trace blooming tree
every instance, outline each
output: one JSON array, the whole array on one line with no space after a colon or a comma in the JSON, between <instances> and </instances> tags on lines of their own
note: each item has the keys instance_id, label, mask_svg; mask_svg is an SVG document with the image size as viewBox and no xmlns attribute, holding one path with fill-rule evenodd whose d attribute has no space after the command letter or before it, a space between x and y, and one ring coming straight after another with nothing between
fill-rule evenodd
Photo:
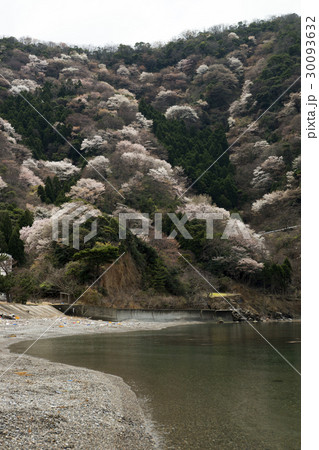
<instances>
[{"instance_id":1,"label":"blooming tree","mask_svg":"<svg viewBox=\"0 0 319 450\"><path fill-rule=\"evenodd\" d=\"M152 127L153 123L153 120L148 120L142 113L138 112L137 111L135 121L138 126L144 129L148 129Z\"/></svg>"},{"instance_id":2,"label":"blooming tree","mask_svg":"<svg viewBox=\"0 0 319 450\"><path fill-rule=\"evenodd\" d=\"M81 54L75 51L72 51L70 54L71 58L74 60L83 61L87 61L88 59L88 57L86 53L82 52Z\"/></svg>"},{"instance_id":3,"label":"blooming tree","mask_svg":"<svg viewBox=\"0 0 319 450\"><path fill-rule=\"evenodd\" d=\"M264 148L269 147L269 143L265 140L263 140L255 142L254 147L255 148Z\"/></svg>"},{"instance_id":4,"label":"blooming tree","mask_svg":"<svg viewBox=\"0 0 319 450\"><path fill-rule=\"evenodd\" d=\"M130 72L128 68L124 65L120 65L118 69L117 70L117 74L121 76L127 77L130 76Z\"/></svg>"},{"instance_id":5,"label":"blooming tree","mask_svg":"<svg viewBox=\"0 0 319 450\"><path fill-rule=\"evenodd\" d=\"M147 150L143 145L136 143L131 143L133 142L127 140L123 140L123 141L118 142L117 147L116 147L118 152L121 153L130 152L138 154L147 154Z\"/></svg>"},{"instance_id":6,"label":"blooming tree","mask_svg":"<svg viewBox=\"0 0 319 450\"><path fill-rule=\"evenodd\" d=\"M230 214L227 210L223 209L211 204L211 198L206 195L197 195L199 196L194 196L190 198L186 198L186 203L178 208L177 212L181 212L188 215L188 220L193 220L196 216L201 215L202 218L209 218L213 214L218 214L224 220L229 218Z\"/></svg>"},{"instance_id":7,"label":"blooming tree","mask_svg":"<svg viewBox=\"0 0 319 450\"><path fill-rule=\"evenodd\" d=\"M42 185L43 187L43 183L42 181L39 177L35 175L33 171L25 166L22 165L20 169L19 179L25 182L27 185L31 186L35 186Z\"/></svg>"},{"instance_id":8,"label":"blooming tree","mask_svg":"<svg viewBox=\"0 0 319 450\"><path fill-rule=\"evenodd\" d=\"M169 172L166 167L161 166L161 167L154 169L149 169L148 175L149 175L156 180L161 182L170 181L171 181L172 173L173 173L172 168Z\"/></svg>"},{"instance_id":9,"label":"blooming tree","mask_svg":"<svg viewBox=\"0 0 319 450\"><path fill-rule=\"evenodd\" d=\"M36 253L40 253L50 247L52 240L52 225L51 218L35 219L32 226L23 227L20 231L20 238L24 241L25 249L27 253L35 252Z\"/></svg>"},{"instance_id":10,"label":"blooming tree","mask_svg":"<svg viewBox=\"0 0 319 450\"><path fill-rule=\"evenodd\" d=\"M29 54L29 63L28 63L22 68L22 72L27 75L27 74L34 73L39 74L37 73L42 72L46 70L48 66L48 61L39 58L35 55L31 54Z\"/></svg>"},{"instance_id":11,"label":"blooming tree","mask_svg":"<svg viewBox=\"0 0 319 450\"><path fill-rule=\"evenodd\" d=\"M259 166L254 169L253 174L253 178L251 182L251 184L254 188L258 189L260 188L267 189L271 186L272 182L272 179L269 173L266 172Z\"/></svg>"},{"instance_id":12,"label":"blooming tree","mask_svg":"<svg viewBox=\"0 0 319 450\"><path fill-rule=\"evenodd\" d=\"M262 270L265 264L261 263L260 263L253 259L249 257L240 258L237 264L238 269L245 273L246 274L254 274Z\"/></svg>"},{"instance_id":13,"label":"blooming tree","mask_svg":"<svg viewBox=\"0 0 319 450\"><path fill-rule=\"evenodd\" d=\"M105 192L105 188L104 184L93 179L89 178L81 178L76 185L72 187L68 196L74 199L82 199L93 203Z\"/></svg>"},{"instance_id":14,"label":"blooming tree","mask_svg":"<svg viewBox=\"0 0 319 450\"><path fill-rule=\"evenodd\" d=\"M11 82L12 86L9 91L10 92L14 94L18 94L22 92L34 92L37 88L41 88L40 87L35 81L28 79L16 79Z\"/></svg>"},{"instance_id":15,"label":"blooming tree","mask_svg":"<svg viewBox=\"0 0 319 450\"><path fill-rule=\"evenodd\" d=\"M117 93L110 97L106 103L106 106L111 110L117 110L121 107L126 106L134 106L138 105L134 97L129 93L126 95L122 93Z\"/></svg>"},{"instance_id":16,"label":"blooming tree","mask_svg":"<svg viewBox=\"0 0 319 450\"><path fill-rule=\"evenodd\" d=\"M81 151L85 151L98 148L103 144L105 144L108 142L102 140L104 139L101 136L97 135L96 135L91 139L87 139L89 138L84 139L81 144Z\"/></svg>"},{"instance_id":17,"label":"blooming tree","mask_svg":"<svg viewBox=\"0 0 319 450\"><path fill-rule=\"evenodd\" d=\"M2 131L8 140L14 144L16 144L17 140L21 140L21 136L17 133L16 134L15 130L11 124L6 120L0 117L0 131Z\"/></svg>"},{"instance_id":18,"label":"blooming tree","mask_svg":"<svg viewBox=\"0 0 319 450\"><path fill-rule=\"evenodd\" d=\"M270 156L261 164L261 168L264 170L274 174L280 173L284 170L285 166L282 156Z\"/></svg>"},{"instance_id":19,"label":"blooming tree","mask_svg":"<svg viewBox=\"0 0 319 450\"><path fill-rule=\"evenodd\" d=\"M292 163L292 168L295 170L301 169L301 155L300 155L294 159Z\"/></svg>"},{"instance_id":20,"label":"blooming tree","mask_svg":"<svg viewBox=\"0 0 319 450\"><path fill-rule=\"evenodd\" d=\"M72 164L70 160L66 159L62 160L64 161L40 161L40 164L55 174L59 179L64 180L65 180L79 173L80 169Z\"/></svg>"},{"instance_id":21,"label":"blooming tree","mask_svg":"<svg viewBox=\"0 0 319 450\"><path fill-rule=\"evenodd\" d=\"M229 111L232 116L242 114L246 109L248 102L252 95L250 92L250 88L253 84L251 80L246 80L243 86L241 95L239 99L234 101L229 107Z\"/></svg>"},{"instance_id":22,"label":"blooming tree","mask_svg":"<svg viewBox=\"0 0 319 450\"><path fill-rule=\"evenodd\" d=\"M186 120L190 122L195 122L198 120L198 116L196 112L192 107L185 105L177 106L179 105L174 105L167 109L165 116L168 119L175 119Z\"/></svg>"},{"instance_id":23,"label":"blooming tree","mask_svg":"<svg viewBox=\"0 0 319 450\"><path fill-rule=\"evenodd\" d=\"M8 186L6 182L5 182L1 176L0 177L0 190L3 189Z\"/></svg>"},{"instance_id":24,"label":"blooming tree","mask_svg":"<svg viewBox=\"0 0 319 450\"><path fill-rule=\"evenodd\" d=\"M194 63L194 62L192 59L188 58L187 59L183 59L179 61L176 65L177 70L179 70L182 72L186 72L186 73L192 70Z\"/></svg>"},{"instance_id":25,"label":"blooming tree","mask_svg":"<svg viewBox=\"0 0 319 450\"><path fill-rule=\"evenodd\" d=\"M154 82L155 76L153 73L143 72L142 72L139 78L139 81L143 83L150 83Z\"/></svg>"},{"instance_id":26,"label":"blooming tree","mask_svg":"<svg viewBox=\"0 0 319 450\"><path fill-rule=\"evenodd\" d=\"M156 108L161 110L162 111L166 111L168 107L178 104L176 103L182 98L181 94L173 90L166 90L165 88L161 87L161 88L154 100L153 104Z\"/></svg>"},{"instance_id":27,"label":"blooming tree","mask_svg":"<svg viewBox=\"0 0 319 450\"><path fill-rule=\"evenodd\" d=\"M138 130L136 129L132 126L124 126L120 131L119 129L119 134L125 138L130 139L136 139L139 134Z\"/></svg>"},{"instance_id":28,"label":"blooming tree","mask_svg":"<svg viewBox=\"0 0 319 450\"><path fill-rule=\"evenodd\" d=\"M109 159L102 155L99 155L94 158L89 160L89 165L88 163L87 169L92 177L100 174L103 176L106 176L112 172L110 167L109 166L110 162Z\"/></svg>"},{"instance_id":29,"label":"blooming tree","mask_svg":"<svg viewBox=\"0 0 319 450\"><path fill-rule=\"evenodd\" d=\"M230 32L228 35L228 39L232 40L236 40L240 38L239 37L235 32Z\"/></svg>"},{"instance_id":30,"label":"blooming tree","mask_svg":"<svg viewBox=\"0 0 319 450\"><path fill-rule=\"evenodd\" d=\"M279 191L274 191L270 193L266 194L260 199L256 200L252 205L252 208L251 208L253 212L258 212L266 206L271 205L272 205L283 199L287 197L287 191L277 190Z\"/></svg>"},{"instance_id":31,"label":"blooming tree","mask_svg":"<svg viewBox=\"0 0 319 450\"><path fill-rule=\"evenodd\" d=\"M253 178L250 184L255 188L262 188L266 189L270 187L273 182L279 174L283 173L285 166L282 155L280 157L272 155L265 160L262 164L254 169L253 174Z\"/></svg>"},{"instance_id":32,"label":"blooming tree","mask_svg":"<svg viewBox=\"0 0 319 450\"><path fill-rule=\"evenodd\" d=\"M200 75L201 75L205 74L208 70L209 69L207 65L206 64L202 64L196 69L196 73Z\"/></svg>"},{"instance_id":33,"label":"blooming tree","mask_svg":"<svg viewBox=\"0 0 319 450\"><path fill-rule=\"evenodd\" d=\"M227 59L229 65L231 69L235 71L237 74L242 75L244 71L244 67L242 62L237 58L233 56L228 56Z\"/></svg>"},{"instance_id":34,"label":"blooming tree","mask_svg":"<svg viewBox=\"0 0 319 450\"><path fill-rule=\"evenodd\" d=\"M49 249L53 240L58 240L65 236L54 235L53 230L53 224L59 223L62 224L64 219L66 219L71 231L73 222L82 223L88 218L88 212L90 218L100 216L102 212L88 204L78 201L74 202L68 202L63 204L59 207L54 207L50 210L46 208L43 214L44 217L39 216L39 212L40 208L37 208L36 214L36 218L31 226L21 228L20 233L20 238L24 241L26 253L32 253L39 254Z\"/></svg>"}]
</instances>

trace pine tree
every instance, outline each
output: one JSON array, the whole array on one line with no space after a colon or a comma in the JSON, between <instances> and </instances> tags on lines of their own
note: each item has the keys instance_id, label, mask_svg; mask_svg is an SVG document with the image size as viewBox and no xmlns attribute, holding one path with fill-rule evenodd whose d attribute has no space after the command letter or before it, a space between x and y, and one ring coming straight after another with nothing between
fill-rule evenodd
<instances>
[{"instance_id":1,"label":"pine tree","mask_svg":"<svg viewBox=\"0 0 319 450\"><path fill-rule=\"evenodd\" d=\"M10 239L12 232L12 223L9 215L7 211L5 211L1 213L0 218L0 231L3 233L6 243L8 243Z\"/></svg>"},{"instance_id":2,"label":"pine tree","mask_svg":"<svg viewBox=\"0 0 319 450\"><path fill-rule=\"evenodd\" d=\"M20 228L28 226L31 226L33 223L34 217L33 219L33 215L30 210L25 210L23 214L20 218L18 223Z\"/></svg>"},{"instance_id":3,"label":"pine tree","mask_svg":"<svg viewBox=\"0 0 319 450\"><path fill-rule=\"evenodd\" d=\"M11 256L20 264L24 263L25 258L24 253L24 244L19 235L19 228L17 225L13 231L10 238L8 245L8 251Z\"/></svg>"},{"instance_id":4,"label":"pine tree","mask_svg":"<svg viewBox=\"0 0 319 450\"><path fill-rule=\"evenodd\" d=\"M45 190L42 185L40 185L37 190L37 193L40 198L42 202L46 202L46 195Z\"/></svg>"},{"instance_id":5,"label":"pine tree","mask_svg":"<svg viewBox=\"0 0 319 450\"><path fill-rule=\"evenodd\" d=\"M167 278L167 272L166 268L159 258L158 258L155 265L153 269L152 285L157 291L162 292L160 291L165 291L165 287Z\"/></svg>"},{"instance_id":6,"label":"pine tree","mask_svg":"<svg viewBox=\"0 0 319 450\"><path fill-rule=\"evenodd\" d=\"M0 231L0 253L7 253L8 251L8 247L7 243L5 239L5 237L2 231Z\"/></svg>"},{"instance_id":7,"label":"pine tree","mask_svg":"<svg viewBox=\"0 0 319 450\"><path fill-rule=\"evenodd\" d=\"M46 202L50 202L53 203L55 198L54 193L54 189L52 181L53 180L49 177L48 176L45 182L45 188L44 188L46 196Z\"/></svg>"}]
</instances>

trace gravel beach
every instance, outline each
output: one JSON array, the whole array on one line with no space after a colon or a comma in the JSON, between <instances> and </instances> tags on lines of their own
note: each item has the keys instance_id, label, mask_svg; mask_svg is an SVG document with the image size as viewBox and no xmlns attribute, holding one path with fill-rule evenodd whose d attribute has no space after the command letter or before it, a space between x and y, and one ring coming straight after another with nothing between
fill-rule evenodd
<instances>
[{"instance_id":1,"label":"gravel beach","mask_svg":"<svg viewBox=\"0 0 319 450\"><path fill-rule=\"evenodd\" d=\"M165 447L157 435L151 422L146 418L134 392L118 377L83 368L55 363L25 355L21 356L9 352L9 346L16 342L37 339L45 332L43 338L72 335L121 332L139 330L153 330L181 324L181 322L159 323L128 321L117 323L62 316L54 319L28 319L12 320L0 319L0 440L2 449L50 449L54 448L63 449L73 448L80 449L152 449Z\"/></svg>"}]
</instances>

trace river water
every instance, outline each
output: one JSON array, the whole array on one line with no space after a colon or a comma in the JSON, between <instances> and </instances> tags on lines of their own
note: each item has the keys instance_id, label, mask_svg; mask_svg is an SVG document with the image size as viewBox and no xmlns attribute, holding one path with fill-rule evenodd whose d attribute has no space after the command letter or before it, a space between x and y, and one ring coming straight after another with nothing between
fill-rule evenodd
<instances>
[{"instance_id":1,"label":"river water","mask_svg":"<svg viewBox=\"0 0 319 450\"><path fill-rule=\"evenodd\" d=\"M85 367L120 376L131 386L151 414L157 429L164 436L165 448L178 449L300 449L300 376L247 324L208 324L180 326L154 331L56 338L39 340L30 350L28 354L58 362ZM300 323L265 323L253 325L300 371ZM21 352L28 346L25 342L13 345L12 350Z\"/></svg>"}]
</instances>

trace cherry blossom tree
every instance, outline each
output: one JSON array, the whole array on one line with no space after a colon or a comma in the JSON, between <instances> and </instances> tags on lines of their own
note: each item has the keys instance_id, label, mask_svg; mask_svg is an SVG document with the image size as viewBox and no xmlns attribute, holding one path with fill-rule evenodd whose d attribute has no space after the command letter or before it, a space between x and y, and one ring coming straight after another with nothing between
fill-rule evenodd
<instances>
[{"instance_id":1,"label":"cherry blossom tree","mask_svg":"<svg viewBox=\"0 0 319 450\"><path fill-rule=\"evenodd\" d=\"M269 147L269 143L265 140L261 140L256 142L255 141L254 148L265 148Z\"/></svg>"},{"instance_id":2,"label":"cherry blossom tree","mask_svg":"<svg viewBox=\"0 0 319 450\"><path fill-rule=\"evenodd\" d=\"M193 59L187 58L180 60L176 65L176 69L182 72L183 72L187 73L192 71L194 64L195 63Z\"/></svg>"},{"instance_id":3,"label":"cherry blossom tree","mask_svg":"<svg viewBox=\"0 0 319 450\"><path fill-rule=\"evenodd\" d=\"M143 129L147 129L151 128L153 124L153 120L148 120L142 113L138 112L137 111L135 121L137 125L138 126Z\"/></svg>"},{"instance_id":4,"label":"cherry blossom tree","mask_svg":"<svg viewBox=\"0 0 319 450\"><path fill-rule=\"evenodd\" d=\"M244 67L242 62L237 58L233 56L228 56L227 59L229 65L231 69L237 73L238 75L242 75L244 71Z\"/></svg>"},{"instance_id":5,"label":"cherry blossom tree","mask_svg":"<svg viewBox=\"0 0 319 450\"><path fill-rule=\"evenodd\" d=\"M49 217L36 218L31 226L21 228L20 233L20 238L24 241L26 253L31 253L40 254L49 249L53 240L61 239L63 236L54 235L53 230L53 224L57 221L62 224L64 218L66 218L72 230L72 225L75 221L77 222L83 218L87 217L88 213L90 217L97 217L101 215L101 212L97 209L87 204L80 201L64 203L61 207L54 207L51 209L45 208L44 215ZM39 207L37 213L39 216Z\"/></svg>"},{"instance_id":6,"label":"cherry blossom tree","mask_svg":"<svg viewBox=\"0 0 319 450\"><path fill-rule=\"evenodd\" d=\"M287 191L277 190L279 191L274 191L270 193L266 194L260 199L256 200L252 205L252 208L251 208L253 212L258 212L264 208L265 206L272 205L283 199L287 196Z\"/></svg>"},{"instance_id":7,"label":"cherry blossom tree","mask_svg":"<svg viewBox=\"0 0 319 450\"><path fill-rule=\"evenodd\" d=\"M94 158L89 160L89 164L87 166L87 170L90 175L94 177L99 176L99 173L100 174L105 177L111 173L110 163L109 159L102 155L99 155Z\"/></svg>"},{"instance_id":8,"label":"cherry blossom tree","mask_svg":"<svg viewBox=\"0 0 319 450\"><path fill-rule=\"evenodd\" d=\"M5 182L1 176L0 177L0 190L3 189L8 186L6 182Z\"/></svg>"},{"instance_id":9,"label":"cherry blossom tree","mask_svg":"<svg viewBox=\"0 0 319 450\"><path fill-rule=\"evenodd\" d=\"M109 98L106 104L107 106L110 110L117 110L124 105L125 106L130 106L131 104L136 105L136 101L132 98L131 99L129 98L125 95L117 93L118 94L115 94Z\"/></svg>"},{"instance_id":10,"label":"cherry blossom tree","mask_svg":"<svg viewBox=\"0 0 319 450\"><path fill-rule=\"evenodd\" d=\"M25 166L22 165L20 169L19 179L26 183L27 185L32 186L37 186L41 185L43 186L44 184L40 178L34 174L34 172Z\"/></svg>"},{"instance_id":11,"label":"cherry blossom tree","mask_svg":"<svg viewBox=\"0 0 319 450\"><path fill-rule=\"evenodd\" d=\"M136 129L132 126L125 126L120 130L118 131L118 135L119 134L123 137L129 139L135 139L138 137L139 133L137 129Z\"/></svg>"},{"instance_id":12,"label":"cherry blossom tree","mask_svg":"<svg viewBox=\"0 0 319 450\"><path fill-rule=\"evenodd\" d=\"M192 107L185 105L174 105L167 109L165 116L168 119L174 119L185 120L189 122L196 122L199 118L196 112Z\"/></svg>"},{"instance_id":13,"label":"cherry blossom tree","mask_svg":"<svg viewBox=\"0 0 319 450\"><path fill-rule=\"evenodd\" d=\"M84 139L81 144L81 151L85 151L93 149L98 149L102 144L106 144L108 142L102 140L104 139L101 136L97 135L96 135L91 139L87 139L89 138Z\"/></svg>"},{"instance_id":14,"label":"cherry blossom tree","mask_svg":"<svg viewBox=\"0 0 319 450\"><path fill-rule=\"evenodd\" d=\"M153 83L155 79L155 74L146 72L142 72L139 78L139 81L142 83Z\"/></svg>"},{"instance_id":15,"label":"cherry blossom tree","mask_svg":"<svg viewBox=\"0 0 319 450\"><path fill-rule=\"evenodd\" d=\"M269 156L261 165L262 169L273 174L277 174L283 172L285 165L282 156Z\"/></svg>"},{"instance_id":16,"label":"cherry blossom tree","mask_svg":"<svg viewBox=\"0 0 319 450\"><path fill-rule=\"evenodd\" d=\"M161 111L165 111L171 106L175 105L182 99L182 95L177 92L173 90L166 90L166 89L162 87L156 97L153 103L153 106Z\"/></svg>"},{"instance_id":17,"label":"cherry blossom tree","mask_svg":"<svg viewBox=\"0 0 319 450\"><path fill-rule=\"evenodd\" d=\"M230 32L228 35L228 39L233 40L238 40L239 38L239 36L234 32Z\"/></svg>"},{"instance_id":18,"label":"cherry blossom tree","mask_svg":"<svg viewBox=\"0 0 319 450\"><path fill-rule=\"evenodd\" d=\"M248 102L252 95L250 92L250 88L253 84L251 80L246 80L243 86L241 95L239 99L234 101L230 106L229 109L229 113L233 116L237 116L245 112L247 107Z\"/></svg>"},{"instance_id":19,"label":"cherry blossom tree","mask_svg":"<svg viewBox=\"0 0 319 450\"><path fill-rule=\"evenodd\" d=\"M264 264L260 262L260 263L253 259L249 257L244 257L239 260L237 264L238 269L245 273L246 274L255 274L263 269L264 265Z\"/></svg>"},{"instance_id":20,"label":"cherry blossom tree","mask_svg":"<svg viewBox=\"0 0 319 450\"><path fill-rule=\"evenodd\" d=\"M93 203L105 192L105 188L104 184L93 179L89 178L81 178L76 185L72 187L68 196L74 199L82 199Z\"/></svg>"},{"instance_id":21,"label":"cherry blossom tree","mask_svg":"<svg viewBox=\"0 0 319 450\"><path fill-rule=\"evenodd\" d=\"M208 70L209 69L207 65L206 64L202 64L196 69L196 73L201 75L205 74Z\"/></svg>"},{"instance_id":22,"label":"cherry blossom tree","mask_svg":"<svg viewBox=\"0 0 319 450\"><path fill-rule=\"evenodd\" d=\"M86 53L82 52L81 54L76 51L72 51L70 54L70 55L73 60L82 61L88 61L88 57Z\"/></svg>"},{"instance_id":23,"label":"cherry blossom tree","mask_svg":"<svg viewBox=\"0 0 319 450\"><path fill-rule=\"evenodd\" d=\"M20 238L24 241L25 249L27 253L35 252L36 253L40 253L46 250L50 247L52 240L52 225L51 218L35 219L32 226L23 227L20 231Z\"/></svg>"},{"instance_id":24,"label":"cherry blossom tree","mask_svg":"<svg viewBox=\"0 0 319 450\"><path fill-rule=\"evenodd\" d=\"M64 161L45 161L41 160L40 162L40 166L42 166L46 168L55 174L59 179L64 180L65 180L79 173L80 169L72 164L70 160L66 159L62 160Z\"/></svg>"},{"instance_id":25,"label":"cherry blossom tree","mask_svg":"<svg viewBox=\"0 0 319 450\"><path fill-rule=\"evenodd\" d=\"M117 74L121 76L127 77L130 76L130 72L128 68L124 65L120 65L118 69L117 70Z\"/></svg>"},{"instance_id":26,"label":"cherry blossom tree","mask_svg":"<svg viewBox=\"0 0 319 450\"><path fill-rule=\"evenodd\" d=\"M10 123L10 122L0 117L0 129L6 137L11 143L16 144L17 141L21 140L21 136L18 134Z\"/></svg>"},{"instance_id":27,"label":"cherry blossom tree","mask_svg":"<svg viewBox=\"0 0 319 450\"><path fill-rule=\"evenodd\" d=\"M292 163L292 168L295 170L301 169L301 155L300 155L294 159Z\"/></svg>"},{"instance_id":28,"label":"cherry blossom tree","mask_svg":"<svg viewBox=\"0 0 319 450\"><path fill-rule=\"evenodd\" d=\"M211 198L206 195L197 195L199 196L194 196L190 198L186 197L186 201L184 205L180 206L177 211L187 215L189 220L193 220L196 216L201 215L203 219L204 217L209 218L212 214L216 214L220 215L223 220L231 218L229 211L211 204Z\"/></svg>"},{"instance_id":29,"label":"cherry blossom tree","mask_svg":"<svg viewBox=\"0 0 319 450\"><path fill-rule=\"evenodd\" d=\"M272 183L272 179L269 173L266 172L259 166L254 169L253 174L253 178L251 182L251 184L254 188L259 189L269 189Z\"/></svg>"},{"instance_id":30,"label":"cherry blossom tree","mask_svg":"<svg viewBox=\"0 0 319 450\"><path fill-rule=\"evenodd\" d=\"M11 82L12 86L9 91L10 92L14 94L18 94L24 92L33 92L38 88L40 88L40 84L39 86L35 81L28 79L16 79Z\"/></svg>"}]
</instances>

